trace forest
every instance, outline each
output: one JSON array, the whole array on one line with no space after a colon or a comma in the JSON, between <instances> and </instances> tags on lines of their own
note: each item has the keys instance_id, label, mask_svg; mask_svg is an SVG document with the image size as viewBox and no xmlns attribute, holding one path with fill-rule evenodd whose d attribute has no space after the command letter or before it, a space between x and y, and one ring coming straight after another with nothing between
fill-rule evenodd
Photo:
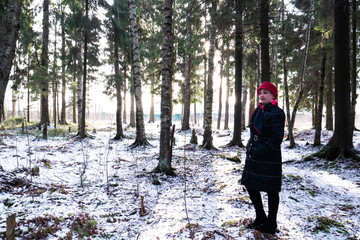
<instances>
[{"instance_id":1,"label":"forest","mask_svg":"<svg viewBox=\"0 0 360 240\"><path fill-rule=\"evenodd\" d=\"M356 0L176 0L2 0L0 4L0 183L0 237L4 239L360 239L360 218L356 210L360 205L360 139L357 97L358 86L359 8ZM245 188L239 183L246 156L245 146L249 138L248 119L257 105L257 89L264 82L274 83L279 90L278 101L286 116L285 135L281 146L283 166L278 229L275 234L265 234L245 228L254 216L253 207Z\"/></svg>"}]
</instances>

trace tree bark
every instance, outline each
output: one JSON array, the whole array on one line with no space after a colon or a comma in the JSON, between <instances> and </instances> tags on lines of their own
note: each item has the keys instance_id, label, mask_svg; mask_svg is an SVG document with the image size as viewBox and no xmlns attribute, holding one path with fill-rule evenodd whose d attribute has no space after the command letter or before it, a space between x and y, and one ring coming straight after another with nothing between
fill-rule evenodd
<instances>
[{"instance_id":1,"label":"tree bark","mask_svg":"<svg viewBox=\"0 0 360 240\"><path fill-rule=\"evenodd\" d=\"M235 97L234 124L234 128L233 137L231 141L227 146L235 146L244 147L241 139L242 125L241 117L242 113L242 107L241 103L242 97L242 76L243 54L243 27L242 16L243 8L241 0L235 0L236 15L237 14L235 30L236 31L235 36Z\"/></svg>"},{"instance_id":2,"label":"tree bark","mask_svg":"<svg viewBox=\"0 0 360 240\"><path fill-rule=\"evenodd\" d=\"M85 130L86 109L86 97L87 77L87 69L88 53L87 55L89 38L88 28L86 26L85 28L84 34L83 63L83 71L82 90L81 109L80 111L81 117L78 122L79 122L78 136L81 140L87 137L86 128ZM88 23L89 21L89 0L85 0L85 19Z\"/></svg>"},{"instance_id":3,"label":"tree bark","mask_svg":"<svg viewBox=\"0 0 360 240\"><path fill-rule=\"evenodd\" d=\"M254 79L250 79L249 86L249 110L248 114L249 118L247 119L246 124L250 123L249 122L249 119L252 113L255 109L256 93L256 80Z\"/></svg>"},{"instance_id":4,"label":"tree bark","mask_svg":"<svg viewBox=\"0 0 360 240\"><path fill-rule=\"evenodd\" d=\"M18 35L20 27L20 14L23 2L22 0L13 0L8 2L7 12L3 32L3 34L0 39L0 101L0 123L4 120L5 116L5 112L4 103L5 94L11 70L13 58L14 58L15 54L16 43L18 39Z\"/></svg>"},{"instance_id":5,"label":"tree bark","mask_svg":"<svg viewBox=\"0 0 360 240\"><path fill-rule=\"evenodd\" d=\"M72 55L73 53L73 83L74 87L76 84L77 88L72 90L72 100L73 104L72 111L72 117L73 123L77 123L76 118L77 108L76 110L77 102L77 93L78 89L77 80L78 75L77 74L77 63L78 55L76 51L77 45L79 44L75 43L75 45Z\"/></svg>"},{"instance_id":6,"label":"tree bark","mask_svg":"<svg viewBox=\"0 0 360 240\"><path fill-rule=\"evenodd\" d=\"M62 98L61 105L61 110L60 121L59 123L63 125L67 125L66 118L66 75L65 68L66 64L65 60L66 56L65 47L65 18L64 3L62 0L61 5L61 36L62 40L61 53L61 82L62 86L61 93L61 100Z\"/></svg>"},{"instance_id":7,"label":"tree bark","mask_svg":"<svg viewBox=\"0 0 360 240\"><path fill-rule=\"evenodd\" d=\"M117 102L116 117L116 135L113 140L120 140L124 138L122 123L122 82L119 65L119 51L118 40L118 36L116 31L114 31L114 54L115 62L114 60L115 77L116 97ZM116 14L116 18L117 16L119 14Z\"/></svg>"},{"instance_id":8,"label":"tree bark","mask_svg":"<svg viewBox=\"0 0 360 240\"><path fill-rule=\"evenodd\" d=\"M209 39L210 44L209 51L208 64L208 68L206 92L206 108L205 123L203 139L202 147L208 150L214 148L213 144L212 129L212 116L213 94L213 83L214 61L215 52L216 30L215 21L217 5L217 0L212 0L211 3L210 11L211 23Z\"/></svg>"},{"instance_id":9,"label":"tree bark","mask_svg":"<svg viewBox=\"0 0 360 240\"><path fill-rule=\"evenodd\" d=\"M261 15L260 28L260 33L261 55L261 81L263 82L267 81L270 82L271 78L270 64L269 45L269 19L268 15L269 9L269 0L261 0L261 5L260 9Z\"/></svg>"},{"instance_id":10,"label":"tree bark","mask_svg":"<svg viewBox=\"0 0 360 240\"><path fill-rule=\"evenodd\" d=\"M322 52L321 72L320 77L319 96L316 118L315 127L315 133L314 146L318 146L321 145L321 136L322 122L323 102L324 89L325 81L325 74L326 64L327 52L326 45L326 41L324 38Z\"/></svg>"},{"instance_id":11,"label":"tree bark","mask_svg":"<svg viewBox=\"0 0 360 240\"><path fill-rule=\"evenodd\" d=\"M151 79L151 103L150 110L149 123L153 123L155 122L154 105L154 91L155 85L154 87L155 83L154 83L155 81L153 76Z\"/></svg>"},{"instance_id":12,"label":"tree bark","mask_svg":"<svg viewBox=\"0 0 360 240\"><path fill-rule=\"evenodd\" d=\"M225 116L224 125L224 129L229 129L229 111L230 105L229 107L230 89L230 71L229 73L230 66L229 68L230 62L230 56L229 43L227 40L226 47L226 61L225 66L226 84L226 89L225 112Z\"/></svg>"},{"instance_id":13,"label":"tree bark","mask_svg":"<svg viewBox=\"0 0 360 240\"><path fill-rule=\"evenodd\" d=\"M203 101L204 105L203 114L203 128L205 128L205 123L207 107L206 95L207 87L207 63L208 59L206 55L206 54L205 52L204 61L204 97Z\"/></svg>"},{"instance_id":14,"label":"tree bark","mask_svg":"<svg viewBox=\"0 0 360 240\"><path fill-rule=\"evenodd\" d=\"M127 122L127 109L126 100L128 87L127 86L127 66L125 62L124 67L124 77L123 81L124 79L123 86L123 108L122 106L123 112L123 123L126 124Z\"/></svg>"},{"instance_id":15,"label":"tree bark","mask_svg":"<svg viewBox=\"0 0 360 240\"><path fill-rule=\"evenodd\" d=\"M353 148L352 139L351 109L350 102L350 65L349 32L349 0L335 0L335 7L334 11L335 23L334 41L335 51L335 128L331 146L334 146L347 151L349 148Z\"/></svg>"},{"instance_id":16,"label":"tree bark","mask_svg":"<svg viewBox=\"0 0 360 240\"><path fill-rule=\"evenodd\" d=\"M242 112L241 116L242 116L241 121L242 127L241 125L242 130L245 130L246 129L245 124L245 112L247 101L247 81L244 81L244 84L242 86Z\"/></svg>"},{"instance_id":17,"label":"tree bark","mask_svg":"<svg viewBox=\"0 0 360 240\"><path fill-rule=\"evenodd\" d=\"M357 27L357 5L356 0L352 0L352 64L351 91L351 107L352 113L351 111L352 117L351 123L353 126L353 130L356 130L355 123L356 110L357 96L358 96L356 92L357 90L357 58L356 60L357 54L357 33L356 35Z\"/></svg>"},{"instance_id":18,"label":"tree bark","mask_svg":"<svg viewBox=\"0 0 360 240\"><path fill-rule=\"evenodd\" d=\"M329 67L329 73L327 79L327 87L326 114L326 124L325 128L330 131L334 130L333 129L333 98L334 92L333 87L333 72L332 67ZM331 66L333 66L333 61L331 58L329 61Z\"/></svg>"},{"instance_id":19,"label":"tree bark","mask_svg":"<svg viewBox=\"0 0 360 240\"><path fill-rule=\"evenodd\" d=\"M171 136L171 127L172 121L171 117L172 99L172 92L173 70L173 44L172 21L172 8L173 0L165 0L164 2L163 15L164 13L163 27L162 50L162 74L161 97L161 117L160 146L159 161L158 165L154 171L159 172L169 175L175 175L175 174L171 166L172 155Z\"/></svg>"},{"instance_id":20,"label":"tree bark","mask_svg":"<svg viewBox=\"0 0 360 240\"><path fill-rule=\"evenodd\" d=\"M224 65L224 53L222 53L222 54L220 62L220 74L219 93L219 99L218 114L217 123L217 127L218 131L220 129L222 113L222 99L223 87L222 89L223 84L224 70L223 71ZM224 52L223 50L222 48L222 52L223 52Z\"/></svg>"},{"instance_id":21,"label":"tree bark","mask_svg":"<svg viewBox=\"0 0 360 240\"><path fill-rule=\"evenodd\" d=\"M43 30L42 41L41 66L42 78L40 83L41 89L40 105L41 111L41 118L39 127L50 124L49 115L48 95L49 93L49 84L48 67L49 61L48 56L49 34L49 0L43 0ZM47 137L47 132L45 129L43 132L43 138L46 139Z\"/></svg>"},{"instance_id":22,"label":"tree bark","mask_svg":"<svg viewBox=\"0 0 360 240\"><path fill-rule=\"evenodd\" d=\"M192 37L191 26L191 20L192 6L189 2L189 4L186 11L186 39L185 66L184 73L185 71L184 82L184 109L182 119L182 131L189 130L190 128L190 123L189 125L190 118L190 114L191 92L191 88L190 84L191 76L191 63L192 57L190 51Z\"/></svg>"},{"instance_id":23,"label":"tree bark","mask_svg":"<svg viewBox=\"0 0 360 240\"><path fill-rule=\"evenodd\" d=\"M57 28L57 21L55 17L54 24L54 33L55 37L54 42L54 50L53 57L54 55L53 64L53 76L52 83L53 101L53 119L54 127L56 130L57 120L57 95L58 89L57 70Z\"/></svg>"},{"instance_id":24,"label":"tree bark","mask_svg":"<svg viewBox=\"0 0 360 240\"><path fill-rule=\"evenodd\" d=\"M130 147L135 147L144 145L148 144L145 134L145 130L144 117L142 103L141 77L141 67L139 47L138 28L136 18L136 8L134 0L128 0L129 6L130 23L132 43L132 65L134 85L135 98L136 106L136 138L135 142Z\"/></svg>"},{"instance_id":25,"label":"tree bark","mask_svg":"<svg viewBox=\"0 0 360 240\"><path fill-rule=\"evenodd\" d=\"M131 127L135 127L136 126L135 117L135 98L134 81L132 76L130 83L130 114L130 125Z\"/></svg>"},{"instance_id":26,"label":"tree bark","mask_svg":"<svg viewBox=\"0 0 360 240\"><path fill-rule=\"evenodd\" d=\"M81 63L82 63L81 51L82 47L79 41L78 44L78 48L79 50L77 54L77 63L78 63L77 67L81 67L80 68L76 74L77 78L77 87L76 91L77 95L77 117L78 131L80 130L81 126L80 127L82 115L81 113L82 107L82 102L83 102L82 98L83 94L82 93L83 89L82 78L81 71L82 73L82 67Z\"/></svg>"}]
</instances>

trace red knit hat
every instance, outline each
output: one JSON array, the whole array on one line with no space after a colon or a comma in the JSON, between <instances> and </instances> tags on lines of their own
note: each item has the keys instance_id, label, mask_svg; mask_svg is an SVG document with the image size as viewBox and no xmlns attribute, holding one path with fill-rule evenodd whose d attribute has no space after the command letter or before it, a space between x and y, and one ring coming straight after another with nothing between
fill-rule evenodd
<instances>
[{"instance_id":1,"label":"red knit hat","mask_svg":"<svg viewBox=\"0 0 360 240\"><path fill-rule=\"evenodd\" d=\"M257 95L259 95L260 88L261 89L266 89L270 91L274 95L275 99L276 99L278 95L278 91L277 87L273 84L269 82L263 82L259 88L257 90Z\"/></svg>"}]
</instances>

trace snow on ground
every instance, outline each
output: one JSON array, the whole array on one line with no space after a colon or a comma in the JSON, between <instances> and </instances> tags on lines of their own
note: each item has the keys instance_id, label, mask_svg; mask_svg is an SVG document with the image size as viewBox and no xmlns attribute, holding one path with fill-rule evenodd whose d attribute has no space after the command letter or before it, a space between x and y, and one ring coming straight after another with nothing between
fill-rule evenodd
<instances>
[{"instance_id":1,"label":"snow on ground","mask_svg":"<svg viewBox=\"0 0 360 240\"><path fill-rule=\"evenodd\" d=\"M218 150L207 151L189 143L191 135L190 131L176 133L172 164L178 176L172 177L152 173L158 162L159 125L149 123L146 127L147 136L152 146L133 149L127 148L134 141L135 129L130 129L125 132L127 138L122 141L109 141L114 135L114 131L99 131L93 134L94 138L89 138L82 141L67 137L44 140L32 136L20 135L19 130L12 132L8 130L1 132L0 159L0 237L5 238L7 217L16 212L16 239L77 239L91 237L91 239L233 239L279 239L360 239L360 215L357 210L360 206L360 164L349 159L332 162L319 159L307 162L301 161L302 157L319 149L311 146L314 135L314 130L300 131L296 133L297 148L288 149L288 141L282 143L283 167L283 183L278 218L278 232L271 236L262 236L259 232L246 229L245 225L254 218L255 214L247 193L239 183L245 159L245 151L235 148L223 148L219 147L231 141L230 131L213 131L214 143ZM39 166L39 176L30 176L26 170ZM333 133L325 130L322 134L322 143L326 143ZM241 163L230 161L224 156L233 156L241 154ZM354 138L354 146L359 150L360 134L356 132ZM245 145L248 137L248 131L244 131L243 138ZM157 177L162 185L154 185L153 181ZM266 193L263 193L264 205L267 209ZM202 137L198 133L198 144L202 143ZM141 210L141 199L143 199L144 210Z\"/></svg>"}]
</instances>

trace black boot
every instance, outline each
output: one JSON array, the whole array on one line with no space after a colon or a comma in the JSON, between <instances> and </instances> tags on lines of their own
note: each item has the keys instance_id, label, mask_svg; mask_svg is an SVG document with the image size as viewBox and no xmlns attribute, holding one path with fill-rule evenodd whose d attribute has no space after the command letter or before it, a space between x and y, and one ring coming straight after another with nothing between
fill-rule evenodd
<instances>
[{"instance_id":1,"label":"black boot","mask_svg":"<svg viewBox=\"0 0 360 240\"><path fill-rule=\"evenodd\" d=\"M269 220L267 221L263 224L260 226L256 228L255 229L263 233L271 234L275 234L275 233L277 229L277 223L275 222L269 221Z\"/></svg>"},{"instance_id":2,"label":"black boot","mask_svg":"<svg viewBox=\"0 0 360 240\"><path fill-rule=\"evenodd\" d=\"M252 229L257 229L262 226L267 222L267 218L265 214L264 216L260 217L256 217L256 219L251 223L247 225L247 228Z\"/></svg>"}]
</instances>

